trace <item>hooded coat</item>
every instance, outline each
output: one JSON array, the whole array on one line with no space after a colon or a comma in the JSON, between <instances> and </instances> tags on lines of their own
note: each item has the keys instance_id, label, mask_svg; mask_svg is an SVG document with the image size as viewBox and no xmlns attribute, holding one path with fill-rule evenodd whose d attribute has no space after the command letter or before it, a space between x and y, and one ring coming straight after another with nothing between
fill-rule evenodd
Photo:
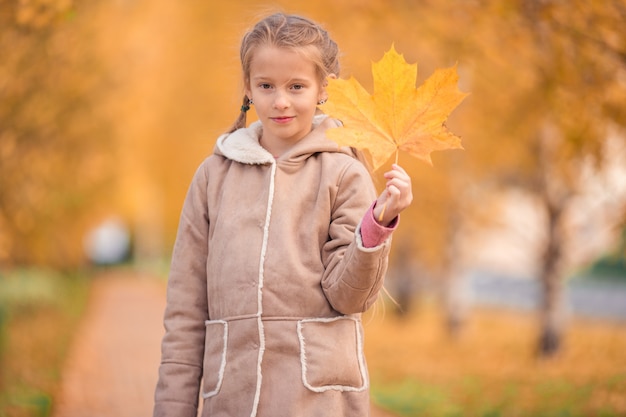
<instances>
[{"instance_id":1,"label":"hooded coat","mask_svg":"<svg viewBox=\"0 0 626 417\"><path fill-rule=\"evenodd\" d=\"M374 249L363 247L359 222L377 196L369 174L348 148L341 148L325 137L325 130L338 124L325 116L316 116L310 133L293 146L287 153L276 159L259 144L262 127L259 122L218 138L214 153L203 162L194 175L183 206L171 265L164 322L166 331L162 343L162 357L155 397L154 417L196 417L200 396L203 417L302 417L325 416L360 417L369 415L369 380L363 350L363 332L361 316L376 300L386 272L390 239Z\"/></svg>"}]
</instances>

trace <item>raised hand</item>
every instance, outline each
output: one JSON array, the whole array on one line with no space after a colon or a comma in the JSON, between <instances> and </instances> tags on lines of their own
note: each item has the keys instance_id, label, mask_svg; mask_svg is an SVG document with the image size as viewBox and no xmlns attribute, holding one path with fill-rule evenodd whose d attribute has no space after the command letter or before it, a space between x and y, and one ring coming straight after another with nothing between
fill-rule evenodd
<instances>
[{"instance_id":1,"label":"raised hand","mask_svg":"<svg viewBox=\"0 0 626 417\"><path fill-rule=\"evenodd\" d=\"M402 211L410 205L413 199L411 178L402 167L396 164L392 164L392 169L383 174L387 181L385 190L380 195L377 199L377 203L374 209L374 215L379 224L387 227L398 215Z\"/></svg>"}]
</instances>

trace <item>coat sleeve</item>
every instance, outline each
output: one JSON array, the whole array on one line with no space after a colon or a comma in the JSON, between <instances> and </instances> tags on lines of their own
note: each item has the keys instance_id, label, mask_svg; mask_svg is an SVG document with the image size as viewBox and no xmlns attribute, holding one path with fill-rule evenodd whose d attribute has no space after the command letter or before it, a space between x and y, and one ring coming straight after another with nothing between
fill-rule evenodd
<instances>
[{"instance_id":1,"label":"coat sleeve","mask_svg":"<svg viewBox=\"0 0 626 417\"><path fill-rule=\"evenodd\" d=\"M205 338L205 322L208 318L206 282L206 264L208 249L208 219L206 195L207 177L201 166L197 171L188 190L181 214L176 241L174 246L167 290L167 302L164 318L165 334L162 341L162 354L158 381L155 393L154 417L195 417L197 413L200 384L202 372Z\"/></svg>"},{"instance_id":2,"label":"coat sleeve","mask_svg":"<svg viewBox=\"0 0 626 417\"><path fill-rule=\"evenodd\" d=\"M322 281L322 287L326 296L333 308L343 314L351 314L365 312L376 300L379 292L383 285L388 262L391 239L385 240L381 245L367 249L362 242L359 223L376 197L375 191L369 174L361 162L355 161L349 165L340 178L333 206L329 231L329 239L324 246L322 253L325 271Z\"/></svg>"}]
</instances>

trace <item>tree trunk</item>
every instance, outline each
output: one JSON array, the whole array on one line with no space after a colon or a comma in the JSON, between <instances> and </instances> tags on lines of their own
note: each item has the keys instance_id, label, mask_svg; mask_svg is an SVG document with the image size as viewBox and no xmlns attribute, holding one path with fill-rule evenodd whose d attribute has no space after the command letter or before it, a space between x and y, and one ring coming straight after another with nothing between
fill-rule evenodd
<instances>
[{"instance_id":1,"label":"tree trunk","mask_svg":"<svg viewBox=\"0 0 626 417\"><path fill-rule=\"evenodd\" d=\"M467 302L464 289L464 283L460 274L456 273L454 268L449 268L444 277L444 290L445 324L448 331L449 335L455 338L459 336L465 326L467 315Z\"/></svg>"},{"instance_id":2,"label":"tree trunk","mask_svg":"<svg viewBox=\"0 0 626 417\"><path fill-rule=\"evenodd\" d=\"M406 316L412 308L416 300L416 280L420 279L418 272L415 267L413 257L414 257L412 242L408 239L402 239L398 242L394 242L393 265L389 272L389 278L390 289L396 309L394 309L395 313L400 316Z\"/></svg>"},{"instance_id":3,"label":"tree trunk","mask_svg":"<svg viewBox=\"0 0 626 417\"><path fill-rule=\"evenodd\" d=\"M445 258L442 267L443 291L443 297L446 319L446 327L449 334L453 337L458 337L464 327L467 316L468 306L463 277L459 271L458 264L460 258L459 237L459 231L461 224L461 218L455 206L448 214L448 244Z\"/></svg>"},{"instance_id":4,"label":"tree trunk","mask_svg":"<svg viewBox=\"0 0 626 417\"><path fill-rule=\"evenodd\" d=\"M560 221L563 207L556 207L548 203L547 207L548 217L548 235L539 277L541 282L543 291L540 309L540 332L537 352L539 356L544 357L554 356L561 349L564 330L566 323L566 311L564 285L562 278L561 266L563 241Z\"/></svg>"}]
</instances>

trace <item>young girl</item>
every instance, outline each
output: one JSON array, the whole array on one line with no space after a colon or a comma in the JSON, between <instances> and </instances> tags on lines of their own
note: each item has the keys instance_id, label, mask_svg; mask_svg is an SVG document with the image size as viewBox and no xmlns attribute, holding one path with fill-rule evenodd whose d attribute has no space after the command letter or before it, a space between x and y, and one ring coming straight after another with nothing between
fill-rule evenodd
<instances>
[{"instance_id":1,"label":"young girl","mask_svg":"<svg viewBox=\"0 0 626 417\"><path fill-rule=\"evenodd\" d=\"M338 76L337 46L316 23L297 16L278 14L263 19L244 36L241 47L245 94L241 114L232 131L219 137L213 154L202 163L193 178L183 208L170 271L162 355L153 416L190 417L197 415L199 395L203 400L203 416L244 417L369 416L369 382L363 351L362 313L373 304L383 284L390 244L390 235L397 223L397 216L412 201L411 180L397 164L385 174L386 188L377 199L368 171L349 148L341 148L325 137L325 129L340 125L317 110L328 99L325 89L328 78ZM254 104L259 120L245 128L245 112Z\"/></svg>"}]
</instances>

